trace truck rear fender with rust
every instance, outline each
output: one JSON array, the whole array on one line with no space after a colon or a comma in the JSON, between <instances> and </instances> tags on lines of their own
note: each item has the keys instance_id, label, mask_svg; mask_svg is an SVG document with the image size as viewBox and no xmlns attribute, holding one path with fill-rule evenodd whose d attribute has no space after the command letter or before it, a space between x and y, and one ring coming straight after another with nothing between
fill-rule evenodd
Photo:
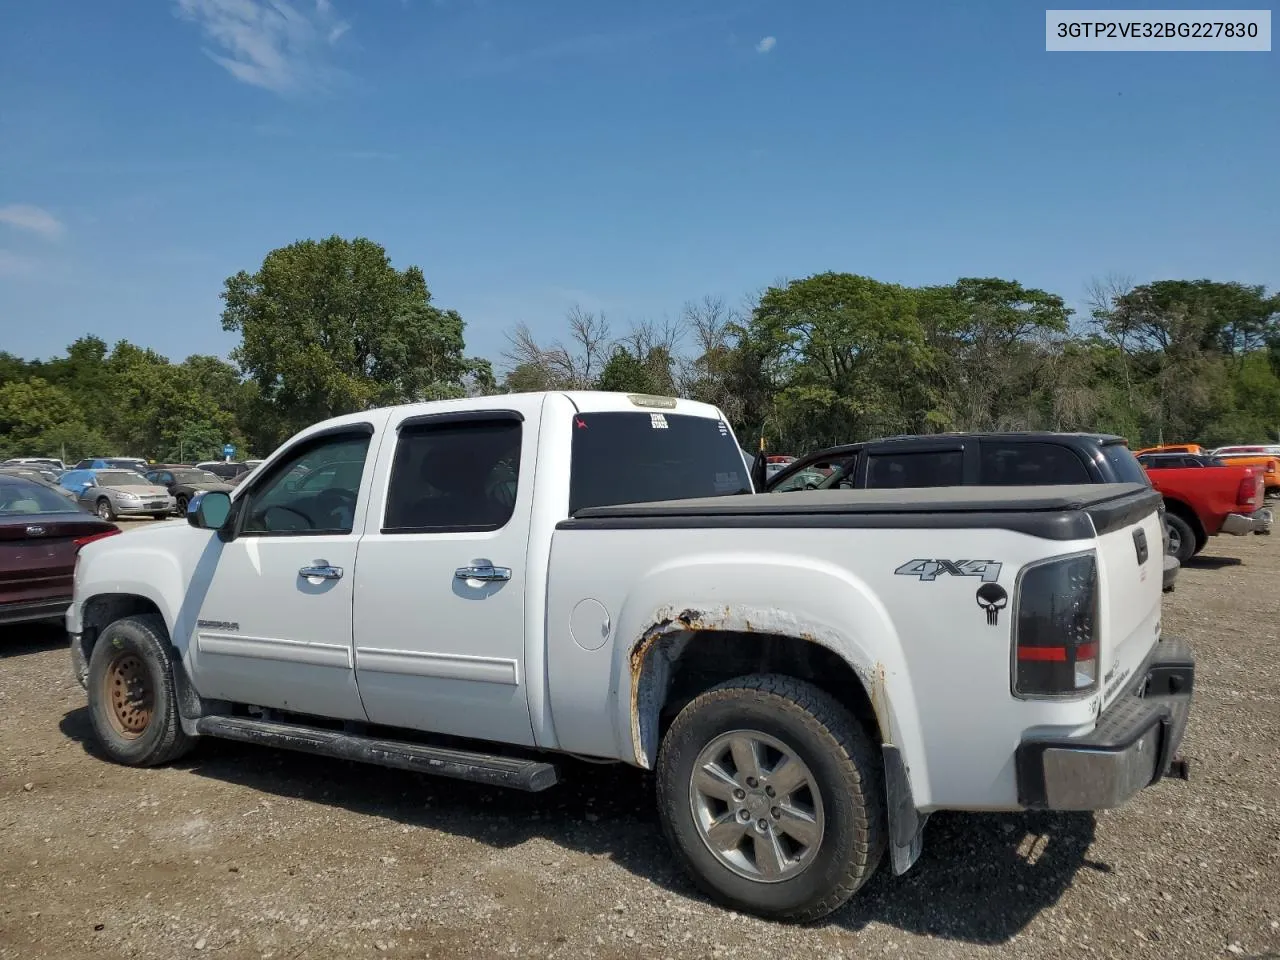
<instances>
[{"instance_id":1,"label":"truck rear fender with rust","mask_svg":"<svg viewBox=\"0 0 1280 960\"><path fill-rule=\"evenodd\" d=\"M919 728L908 719L915 716L914 698L900 642L888 612L875 593L847 569L809 557L764 557L736 554L682 558L655 568L629 590L618 619L613 650L614 723L618 757L647 769L654 768L658 746L658 719L669 684L672 666L702 631L723 631L777 635L819 644L846 661L863 684L886 742L899 747L912 780L924 779L924 754Z\"/></svg>"}]
</instances>

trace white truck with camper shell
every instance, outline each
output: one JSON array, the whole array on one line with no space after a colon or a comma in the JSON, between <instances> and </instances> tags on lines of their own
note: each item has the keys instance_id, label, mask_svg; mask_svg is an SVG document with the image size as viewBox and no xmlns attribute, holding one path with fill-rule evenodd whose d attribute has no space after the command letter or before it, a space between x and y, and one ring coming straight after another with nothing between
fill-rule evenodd
<instances>
[{"instance_id":1,"label":"white truck with camper shell","mask_svg":"<svg viewBox=\"0 0 1280 960\"><path fill-rule=\"evenodd\" d=\"M1186 646L1162 636L1159 495L1141 484L752 494L747 464L723 414L704 403L640 395L549 392L427 403L356 413L312 426L285 443L233 493L210 492L193 501L186 524L168 524L91 544L80 553L67 625L77 677L86 686L94 731L108 757L130 765L157 765L178 757L207 735L530 790L544 790L575 768L565 754L654 770L661 821L672 849L704 891L730 906L781 919L814 920L841 905L874 873L887 851L894 871L906 871L920 853L924 823L932 811L1112 808L1167 774L1187 775L1177 752L1190 709L1195 664Z\"/></svg>"}]
</instances>

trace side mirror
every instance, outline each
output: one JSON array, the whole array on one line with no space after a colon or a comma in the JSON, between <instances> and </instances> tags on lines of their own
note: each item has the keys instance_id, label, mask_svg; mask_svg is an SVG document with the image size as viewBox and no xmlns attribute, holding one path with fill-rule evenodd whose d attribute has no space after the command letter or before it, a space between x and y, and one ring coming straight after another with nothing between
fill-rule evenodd
<instances>
[{"instance_id":1,"label":"side mirror","mask_svg":"<svg viewBox=\"0 0 1280 960\"><path fill-rule=\"evenodd\" d=\"M231 499L224 491L208 491L190 501L187 513L187 518L190 525L201 529L220 530L225 523L231 511Z\"/></svg>"}]
</instances>

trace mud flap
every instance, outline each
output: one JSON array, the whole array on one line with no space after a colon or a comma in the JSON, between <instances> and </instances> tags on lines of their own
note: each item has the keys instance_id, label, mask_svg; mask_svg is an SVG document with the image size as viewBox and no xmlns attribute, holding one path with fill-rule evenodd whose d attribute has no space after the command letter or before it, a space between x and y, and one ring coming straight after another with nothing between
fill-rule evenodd
<instances>
[{"instance_id":1,"label":"mud flap","mask_svg":"<svg viewBox=\"0 0 1280 960\"><path fill-rule=\"evenodd\" d=\"M886 744L882 746L886 789L886 797L889 825L889 842L894 875L902 875L916 862L922 851L924 826L928 819L928 814L921 815L915 806L905 765L898 747Z\"/></svg>"}]
</instances>

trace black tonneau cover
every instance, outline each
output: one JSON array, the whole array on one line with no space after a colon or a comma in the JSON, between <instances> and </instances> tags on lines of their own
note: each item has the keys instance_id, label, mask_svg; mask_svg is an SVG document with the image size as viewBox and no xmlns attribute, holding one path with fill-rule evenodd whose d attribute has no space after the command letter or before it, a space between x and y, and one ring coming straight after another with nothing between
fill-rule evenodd
<instances>
[{"instance_id":1,"label":"black tonneau cover","mask_svg":"<svg viewBox=\"0 0 1280 960\"><path fill-rule=\"evenodd\" d=\"M1161 496L1148 486L1137 484L1086 484L1065 486L984 487L978 486L897 489L804 491L719 497L586 508L559 524L558 529L702 527L1004 528L1053 540L1086 539L1129 524L1158 508Z\"/></svg>"}]
</instances>

